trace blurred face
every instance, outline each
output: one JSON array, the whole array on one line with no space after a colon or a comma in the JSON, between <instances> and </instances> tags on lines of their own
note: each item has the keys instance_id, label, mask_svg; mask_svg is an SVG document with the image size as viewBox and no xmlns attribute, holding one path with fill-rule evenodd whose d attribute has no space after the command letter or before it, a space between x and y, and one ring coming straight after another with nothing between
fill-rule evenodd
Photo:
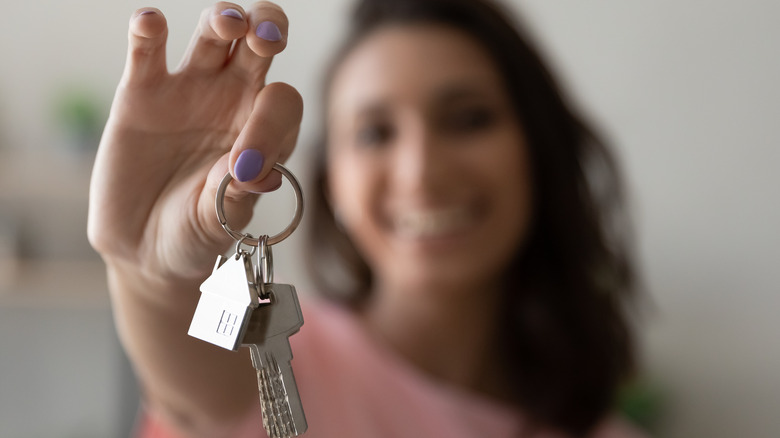
<instances>
[{"instance_id":1,"label":"blurred face","mask_svg":"<svg viewBox=\"0 0 780 438\"><path fill-rule=\"evenodd\" d=\"M330 90L328 172L330 197L337 217L371 268L380 287L412 290L422 288L473 287L487 281L492 285L523 242L530 219L531 192L528 159L523 133L505 91L504 84L490 58L468 35L443 25L390 26L375 31L352 51L338 69Z\"/></svg>"}]
</instances>

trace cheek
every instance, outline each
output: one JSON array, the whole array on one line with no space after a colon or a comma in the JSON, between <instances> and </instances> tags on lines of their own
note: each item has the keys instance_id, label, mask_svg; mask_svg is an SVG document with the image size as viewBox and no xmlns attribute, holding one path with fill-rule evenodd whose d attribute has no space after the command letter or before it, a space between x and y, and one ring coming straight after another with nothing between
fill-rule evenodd
<instances>
[{"instance_id":1,"label":"cheek","mask_svg":"<svg viewBox=\"0 0 780 438\"><path fill-rule=\"evenodd\" d=\"M491 185L496 199L497 216L496 220L502 223L494 229L496 233L504 233L507 242L511 242L514 247L521 245L526 239L533 215L533 204L532 171L528 149L524 139L520 133L510 133L503 141L495 143L503 146L496 153L483 155L483 166L493 170L490 174L492 179Z\"/></svg>"},{"instance_id":2,"label":"cheek","mask_svg":"<svg viewBox=\"0 0 780 438\"><path fill-rule=\"evenodd\" d=\"M329 164L328 169L329 193L333 209L338 221L345 223L350 211L354 210L353 204L356 197L356 192L360 187L356 182L359 178L354 173L349 171L349 166L345 166L342 158L336 158L335 164Z\"/></svg>"},{"instance_id":3,"label":"cheek","mask_svg":"<svg viewBox=\"0 0 780 438\"><path fill-rule=\"evenodd\" d=\"M382 222L380 213L382 201L387 195L385 163L378 162L372 158L356 157L350 153L338 157L338 162L329 169L331 182L332 200L337 220L357 251L373 272L378 273L393 260L393 245Z\"/></svg>"},{"instance_id":4,"label":"cheek","mask_svg":"<svg viewBox=\"0 0 780 438\"><path fill-rule=\"evenodd\" d=\"M347 156L338 156L328 168L329 187L332 205L336 218L345 229L353 240L361 240L362 234L364 234L369 224L368 220L373 201L376 197L377 185L372 173L367 171L368 167Z\"/></svg>"}]
</instances>

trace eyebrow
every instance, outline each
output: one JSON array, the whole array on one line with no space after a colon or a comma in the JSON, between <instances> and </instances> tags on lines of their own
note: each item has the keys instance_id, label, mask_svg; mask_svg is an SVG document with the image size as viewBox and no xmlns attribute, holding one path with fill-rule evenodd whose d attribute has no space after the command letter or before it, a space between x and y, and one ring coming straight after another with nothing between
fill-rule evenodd
<instances>
[{"instance_id":1,"label":"eyebrow","mask_svg":"<svg viewBox=\"0 0 780 438\"><path fill-rule=\"evenodd\" d=\"M491 93L488 93L483 87L477 86L471 83L457 83L445 86L435 92L432 102L435 106L443 106L445 107L451 104L466 100L482 99L491 97Z\"/></svg>"},{"instance_id":2,"label":"eyebrow","mask_svg":"<svg viewBox=\"0 0 780 438\"><path fill-rule=\"evenodd\" d=\"M448 84L446 84L433 92L426 106L430 109L435 108L444 108L462 101L479 100L491 98L492 94L485 90L485 88L470 81L459 81ZM391 106L385 98L381 97L363 106L359 107L356 113L357 117L362 118L381 117L386 115L391 112Z\"/></svg>"},{"instance_id":3,"label":"eyebrow","mask_svg":"<svg viewBox=\"0 0 780 438\"><path fill-rule=\"evenodd\" d=\"M383 100L379 100L368 104L359 108L356 114L360 117L370 117L383 116L389 112L389 107L387 103Z\"/></svg>"}]
</instances>

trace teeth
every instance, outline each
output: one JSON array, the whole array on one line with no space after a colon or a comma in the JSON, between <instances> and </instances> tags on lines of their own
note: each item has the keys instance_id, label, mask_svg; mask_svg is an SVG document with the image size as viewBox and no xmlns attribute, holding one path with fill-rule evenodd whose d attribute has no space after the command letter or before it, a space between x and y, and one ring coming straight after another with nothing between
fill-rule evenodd
<instances>
[{"instance_id":1,"label":"teeth","mask_svg":"<svg viewBox=\"0 0 780 438\"><path fill-rule=\"evenodd\" d=\"M473 218L467 208L451 208L442 210L410 211L398 216L395 221L395 228L399 235L412 238L427 237L434 237L449 234L457 231L468 225Z\"/></svg>"}]
</instances>

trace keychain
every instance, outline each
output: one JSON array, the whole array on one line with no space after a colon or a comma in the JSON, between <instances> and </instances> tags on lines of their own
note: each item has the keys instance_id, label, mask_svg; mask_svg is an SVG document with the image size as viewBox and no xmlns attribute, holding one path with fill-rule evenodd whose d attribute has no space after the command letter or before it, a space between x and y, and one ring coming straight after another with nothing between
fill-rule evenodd
<instances>
[{"instance_id":1,"label":"keychain","mask_svg":"<svg viewBox=\"0 0 780 438\"><path fill-rule=\"evenodd\" d=\"M273 260L271 246L287 238L299 225L303 212L303 198L300 184L288 169L277 163L273 169L281 173L293 186L297 203L293 221L280 233L271 237L264 235L258 238L231 230L224 213L224 198L227 187L232 179L230 173L226 174L218 187L215 204L218 219L225 231L236 240L235 254L230 257L218 256L212 274L200 286L201 295L188 334L218 346L234 351L243 345L250 349L252 362L257 372L264 427L270 438L287 438L300 435L307 430L307 424L291 366L292 354L288 338L298 332L304 321L295 288L291 285L273 283ZM251 262L254 255L258 256L256 262ZM250 246L252 250L244 250L243 246Z\"/></svg>"}]
</instances>

